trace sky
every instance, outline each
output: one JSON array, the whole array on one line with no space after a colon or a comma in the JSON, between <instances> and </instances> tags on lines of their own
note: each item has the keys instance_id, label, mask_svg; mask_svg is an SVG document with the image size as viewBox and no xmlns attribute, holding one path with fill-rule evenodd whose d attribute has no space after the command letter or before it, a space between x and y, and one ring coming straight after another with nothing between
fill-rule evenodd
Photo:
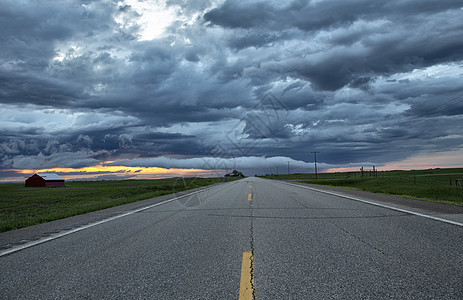
<instances>
[{"instance_id":1,"label":"sky","mask_svg":"<svg viewBox=\"0 0 463 300\"><path fill-rule=\"evenodd\" d=\"M379 170L463 167L463 2L452 0L317 0L269 1L161 0L157 1L125 0L117 1L53 0L2 0L0 21L0 181L20 181L36 172L56 172L67 179L96 179L159 178L185 176L221 176L235 168L249 175L292 172L313 172L316 151L318 171L343 171L376 166Z\"/></svg>"}]
</instances>

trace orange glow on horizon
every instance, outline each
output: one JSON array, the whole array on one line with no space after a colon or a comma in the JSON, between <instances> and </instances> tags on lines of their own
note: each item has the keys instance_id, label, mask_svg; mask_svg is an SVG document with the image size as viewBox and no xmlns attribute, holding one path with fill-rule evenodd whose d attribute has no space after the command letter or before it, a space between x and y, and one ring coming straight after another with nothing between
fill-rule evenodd
<instances>
[{"instance_id":1,"label":"orange glow on horizon","mask_svg":"<svg viewBox=\"0 0 463 300\"><path fill-rule=\"evenodd\" d=\"M26 175L31 175L35 173L55 173L62 174L61 176L66 179L89 179L96 178L99 176L110 175L119 176L122 178L143 179L160 178L188 176L186 177L195 176L201 177L206 176L223 176L219 170L189 169L177 169L173 168L171 169L155 167L136 167L114 166L107 166L103 165L111 162L105 162L94 166L79 168L55 168L31 170L14 170L18 173Z\"/></svg>"}]
</instances>

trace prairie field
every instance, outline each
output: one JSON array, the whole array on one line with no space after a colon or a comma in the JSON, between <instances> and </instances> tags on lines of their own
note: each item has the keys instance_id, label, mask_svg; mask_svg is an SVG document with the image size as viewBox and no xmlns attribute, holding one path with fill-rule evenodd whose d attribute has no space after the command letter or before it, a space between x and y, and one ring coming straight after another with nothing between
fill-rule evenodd
<instances>
[{"instance_id":1,"label":"prairie field","mask_svg":"<svg viewBox=\"0 0 463 300\"><path fill-rule=\"evenodd\" d=\"M24 187L24 183L8 183L0 184L0 232L11 230L68 217L137 201L209 185L219 182L233 180L224 178L175 178L173 179L142 180L100 181L73 181L67 182L65 187L46 188L40 187L35 188Z\"/></svg>"},{"instance_id":2,"label":"prairie field","mask_svg":"<svg viewBox=\"0 0 463 300\"><path fill-rule=\"evenodd\" d=\"M463 173L463 169L459 168L453 168L451 169L437 169L402 171L380 171L374 172L369 170L363 171L363 177L361 172L325 173L318 174L316 179L314 174L269 175L264 178L287 180L296 180L306 183L333 186L399 196L455 205L463 206Z\"/></svg>"}]
</instances>

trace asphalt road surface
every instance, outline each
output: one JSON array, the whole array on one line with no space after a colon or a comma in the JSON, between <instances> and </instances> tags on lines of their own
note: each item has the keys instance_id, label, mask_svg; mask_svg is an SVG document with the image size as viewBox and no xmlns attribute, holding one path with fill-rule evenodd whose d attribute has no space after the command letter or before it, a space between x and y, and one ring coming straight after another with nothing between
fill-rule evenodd
<instances>
[{"instance_id":1,"label":"asphalt road surface","mask_svg":"<svg viewBox=\"0 0 463 300\"><path fill-rule=\"evenodd\" d=\"M15 246L0 253L0 299L263 299L463 299L463 227L409 213L368 204L348 198L327 194L282 182L253 178L247 178L242 180L218 185L190 195L120 215L112 219L78 229L68 234L22 249Z\"/></svg>"}]
</instances>

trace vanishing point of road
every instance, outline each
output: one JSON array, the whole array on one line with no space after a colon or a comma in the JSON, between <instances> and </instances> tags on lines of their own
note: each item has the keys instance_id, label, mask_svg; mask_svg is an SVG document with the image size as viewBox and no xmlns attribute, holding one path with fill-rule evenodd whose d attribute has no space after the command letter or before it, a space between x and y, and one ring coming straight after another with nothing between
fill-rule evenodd
<instances>
[{"instance_id":1,"label":"vanishing point of road","mask_svg":"<svg viewBox=\"0 0 463 300\"><path fill-rule=\"evenodd\" d=\"M437 216L400 207L394 210L371 195L352 196L342 192L326 192L303 185L255 178L245 179L221 184L183 195L177 194L91 214L93 221L85 221L85 216L54 222L61 228L50 232L39 232L49 224L0 234L0 299L463 299L463 223L457 219L463 215L448 213ZM75 225L77 219L81 224Z\"/></svg>"}]
</instances>

